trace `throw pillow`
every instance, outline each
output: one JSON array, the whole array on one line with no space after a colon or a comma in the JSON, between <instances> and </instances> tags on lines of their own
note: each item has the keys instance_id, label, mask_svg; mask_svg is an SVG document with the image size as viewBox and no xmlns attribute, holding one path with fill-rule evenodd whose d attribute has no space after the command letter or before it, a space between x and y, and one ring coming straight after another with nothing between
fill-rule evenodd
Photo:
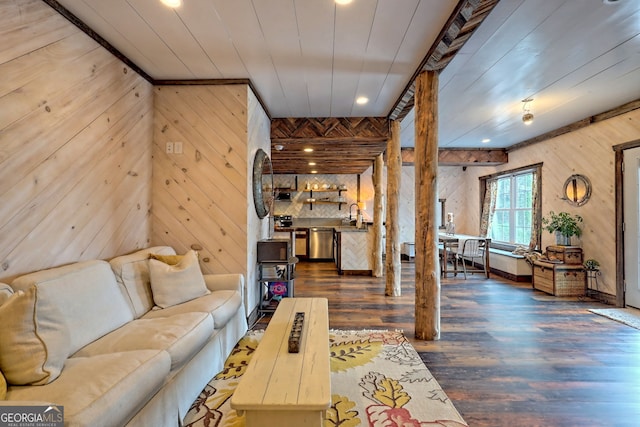
<instances>
[{"instance_id":1,"label":"throw pillow","mask_svg":"<svg viewBox=\"0 0 640 427\"><path fill-rule=\"evenodd\" d=\"M7 300L0 308L0 369L8 383L16 385L43 385L49 383L58 377L68 356L70 344L70 334L60 310L56 305L38 298L38 288L34 286L25 291L18 291Z\"/></svg>"},{"instance_id":2,"label":"throw pillow","mask_svg":"<svg viewBox=\"0 0 640 427\"><path fill-rule=\"evenodd\" d=\"M169 255L153 254L153 253L149 255L150 259L154 259L165 263L171 265L176 265L182 260L184 256L182 255Z\"/></svg>"},{"instance_id":3,"label":"throw pillow","mask_svg":"<svg viewBox=\"0 0 640 427\"><path fill-rule=\"evenodd\" d=\"M0 374L0 400L4 400L6 399L7 389L7 383L5 378L2 373L1 371Z\"/></svg>"},{"instance_id":4,"label":"throw pillow","mask_svg":"<svg viewBox=\"0 0 640 427\"><path fill-rule=\"evenodd\" d=\"M210 293L205 283L198 261L197 253L194 251L189 251L177 265L169 265L161 261L153 259L149 259L149 265L150 281L154 302L159 307L164 308L186 302L196 298Z\"/></svg>"}]
</instances>

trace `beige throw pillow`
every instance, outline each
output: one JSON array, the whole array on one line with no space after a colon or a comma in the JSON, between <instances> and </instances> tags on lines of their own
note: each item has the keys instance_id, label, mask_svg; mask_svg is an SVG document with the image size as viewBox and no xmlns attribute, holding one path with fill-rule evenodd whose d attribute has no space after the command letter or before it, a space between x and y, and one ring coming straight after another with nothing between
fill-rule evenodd
<instances>
[{"instance_id":1,"label":"beige throw pillow","mask_svg":"<svg viewBox=\"0 0 640 427\"><path fill-rule=\"evenodd\" d=\"M16 385L43 385L49 383L58 377L69 354L70 340L69 330L58 307L44 299L38 299L38 289L34 286L25 291L18 291L0 307L0 368L8 383Z\"/></svg>"},{"instance_id":2,"label":"beige throw pillow","mask_svg":"<svg viewBox=\"0 0 640 427\"><path fill-rule=\"evenodd\" d=\"M0 374L0 400L4 400L6 399L7 389L7 383L5 378L2 373L1 371Z\"/></svg>"},{"instance_id":3,"label":"beige throw pillow","mask_svg":"<svg viewBox=\"0 0 640 427\"><path fill-rule=\"evenodd\" d=\"M153 259L149 259L149 265L150 281L154 303L159 307L164 308L186 302L196 298L210 293L205 283L198 261L197 253L194 251L189 251L184 256L176 265L169 265L161 261Z\"/></svg>"},{"instance_id":4,"label":"beige throw pillow","mask_svg":"<svg viewBox=\"0 0 640 427\"><path fill-rule=\"evenodd\" d=\"M169 255L153 254L153 253L149 255L150 259L153 259L158 260L170 265L176 265L185 257L182 255Z\"/></svg>"}]
</instances>

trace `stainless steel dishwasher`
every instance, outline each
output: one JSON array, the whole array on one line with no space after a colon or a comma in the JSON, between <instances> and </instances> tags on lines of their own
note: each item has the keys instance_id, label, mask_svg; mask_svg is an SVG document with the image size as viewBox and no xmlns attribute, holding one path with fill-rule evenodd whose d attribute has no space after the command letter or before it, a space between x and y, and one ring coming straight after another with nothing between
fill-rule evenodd
<instances>
[{"instance_id":1,"label":"stainless steel dishwasher","mask_svg":"<svg viewBox=\"0 0 640 427\"><path fill-rule=\"evenodd\" d=\"M309 228L309 259L333 259L333 228Z\"/></svg>"}]
</instances>

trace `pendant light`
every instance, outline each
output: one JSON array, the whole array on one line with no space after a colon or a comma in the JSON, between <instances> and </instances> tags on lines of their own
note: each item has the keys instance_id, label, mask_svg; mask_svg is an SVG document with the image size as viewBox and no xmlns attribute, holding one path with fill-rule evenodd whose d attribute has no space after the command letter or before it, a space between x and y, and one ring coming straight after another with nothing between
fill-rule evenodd
<instances>
[{"instance_id":1,"label":"pendant light","mask_svg":"<svg viewBox=\"0 0 640 427\"><path fill-rule=\"evenodd\" d=\"M522 120L525 125L531 125L534 119L534 115L531 113L529 103L530 103L534 100L531 98L524 98L526 99L522 100L523 104L523 113Z\"/></svg>"}]
</instances>

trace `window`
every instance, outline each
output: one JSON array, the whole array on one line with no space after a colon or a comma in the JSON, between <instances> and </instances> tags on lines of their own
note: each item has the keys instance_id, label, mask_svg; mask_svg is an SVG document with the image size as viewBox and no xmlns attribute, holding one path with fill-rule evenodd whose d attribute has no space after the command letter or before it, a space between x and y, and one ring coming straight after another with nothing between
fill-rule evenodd
<instances>
[{"instance_id":1,"label":"window","mask_svg":"<svg viewBox=\"0 0 640 427\"><path fill-rule=\"evenodd\" d=\"M501 178L497 178L497 190L496 207L491 221L489 237L498 242L502 242L523 245L528 245L531 239L531 222L533 209L532 200L532 194L533 172L526 172L521 174Z\"/></svg>"},{"instance_id":2,"label":"window","mask_svg":"<svg viewBox=\"0 0 640 427\"><path fill-rule=\"evenodd\" d=\"M539 177L541 166L534 166L481 178L481 190L484 195L481 230L492 239L492 246L510 248L519 245L534 247L539 245L539 233L537 224L539 223Z\"/></svg>"}]
</instances>

